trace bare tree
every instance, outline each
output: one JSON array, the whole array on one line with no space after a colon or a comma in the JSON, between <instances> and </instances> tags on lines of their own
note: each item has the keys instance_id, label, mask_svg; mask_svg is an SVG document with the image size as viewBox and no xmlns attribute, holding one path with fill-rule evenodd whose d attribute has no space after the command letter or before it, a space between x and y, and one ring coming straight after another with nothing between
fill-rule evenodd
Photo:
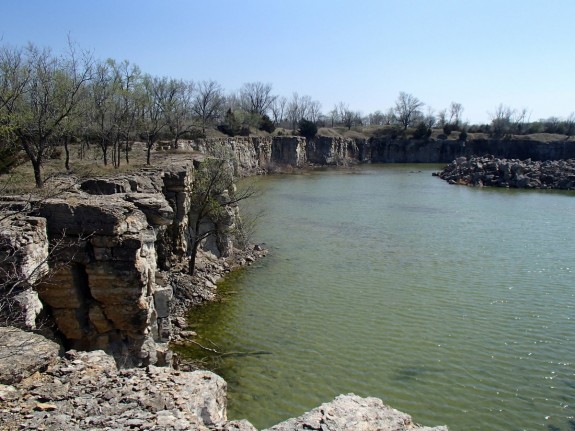
<instances>
[{"instance_id":1,"label":"bare tree","mask_svg":"<svg viewBox=\"0 0 575 431\"><path fill-rule=\"evenodd\" d=\"M233 182L233 170L232 163L229 157L211 157L202 161L194 177L194 182L190 194L191 207L190 216L190 225L192 229L190 243L189 274L194 275L198 249L204 240L219 233L224 229L225 221L239 202L253 196L255 192L253 188L247 188L240 192L237 191Z\"/></svg>"},{"instance_id":2,"label":"bare tree","mask_svg":"<svg viewBox=\"0 0 575 431\"><path fill-rule=\"evenodd\" d=\"M381 126L385 124L385 114L383 114L380 110L376 110L375 112L369 114L368 117L368 123L371 125L377 125Z\"/></svg>"},{"instance_id":3,"label":"bare tree","mask_svg":"<svg viewBox=\"0 0 575 431\"><path fill-rule=\"evenodd\" d=\"M118 126L121 108L117 103L116 96L119 90L121 83L118 76L114 71L112 61L102 62L95 65L93 79L89 88L89 105L85 106L88 133L92 139L96 140L102 152L104 166L108 164L108 149L116 142L119 131Z\"/></svg>"},{"instance_id":4,"label":"bare tree","mask_svg":"<svg viewBox=\"0 0 575 431\"><path fill-rule=\"evenodd\" d=\"M460 126L461 118L464 109L462 104L455 102L451 102L450 106L449 107L449 118L448 123L453 126L458 127Z\"/></svg>"},{"instance_id":5,"label":"bare tree","mask_svg":"<svg viewBox=\"0 0 575 431\"><path fill-rule=\"evenodd\" d=\"M224 99L220 85L215 81L202 81L197 86L197 90L193 98L192 107L194 114L199 118L203 133L205 133L206 126L217 119L221 115L221 111L224 103Z\"/></svg>"},{"instance_id":6,"label":"bare tree","mask_svg":"<svg viewBox=\"0 0 575 431\"><path fill-rule=\"evenodd\" d=\"M20 95L12 104L8 113L14 132L33 166L36 187L43 187L42 166L55 144L54 137L60 127L72 117L79 115L78 108L80 101L86 96L85 85L91 78L92 68L92 57L85 52L78 54L74 46L69 42L69 50L67 54L61 57L54 57L48 49L41 50L33 45L29 45L26 50L26 61L24 66L27 72L18 74L27 78L24 85Z\"/></svg>"},{"instance_id":7,"label":"bare tree","mask_svg":"<svg viewBox=\"0 0 575 431\"><path fill-rule=\"evenodd\" d=\"M143 109L144 94L142 82L142 76L140 68L136 65L131 64L127 61L116 63L112 61L117 80L122 84L118 96L118 102L121 107L121 116L118 125L119 130L118 137L119 138L114 147L114 166L119 168L121 157L121 141L124 140L124 151L126 163L129 163L129 153L130 147L129 143L136 128L138 121L141 117L140 113Z\"/></svg>"},{"instance_id":8,"label":"bare tree","mask_svg":"<svg viewBox=\"0 0 575 431\"><path fill-rule=\"evenodd\" d=\"M245 83L240 90L240 99L242 103L242 108L249 113L256 114L261 116L265 115L270 108L273 102L276 98L276 96L272 95L272 86L270 83L252 82L250 83Z\"/></svg>"},{"instance_id":9,"label":"bare tree","mask_svg":"<svg viewBox=\"0 0 575 431\"><path fill-rule=\"evenodd\" d=\"M29 79L29 74L28 69L25 65L26 59L21 49L13 49L3 45L0 49L0 172L9 169L17 160L18 146L16 142L15 129L17 123L14 117L16 113L16 103L20 98L25 90Z\"/></svg>"},{"instance_id":10,"label":"bare tree","mask_svg":"<svg viewBox=\"0 0 575 431\"><path fill-rule=\"evenodd\" d=\"M311 100L309 104L308 113L308 119L313 122L316 123L319 119L321 115L321 104L319 101Z\"/></svg>"},{"instance_id":11,"label":"bare tree","mask_svg":"<svg viewBox=\"0 0 575 431\"><path fill-rule=\"evenodd\" d=\"M516 111L507 106L503 105L504 104L499 104L493 113L490 113L492 130L491 128L492 135L496 137L500 137L509 132L511 127L512 118Z\"/></svg>"},{"instance_id":12,"label":"bare tree","mask_svg":"<svg viewBox=\"0 0 575 431\"><path fill-rule=\"evenodd\" d=\"M573 112L568 115L565 121L565 133L567 137L573 136L575 133L575 113Z\"/></svg>"},{"instance_id":13,"label":"bare tree","mask_svg":"<svg viewBox=\"0 0 575 431\"><path fill-rule=\"evenodd\" d=\"M168 79L155 77L145 75L143 81L143 86L145 93L145 102L142 120L143 134L146 138L147 152L147 156L146 161L147 165L151 165L151 150L159 138L161 133L168 123L168 119L166 115L166 106L169 96Z\"/></svg>"},{"instance_id":14,"label":"bare tree","mask_svg":"<svg viewBox=\"0 0 575 431\"><path fill-rule=\"evenodd\" d=\"M423 121L427 127L428 129L432 129L436 123L437 121L433 108L429 107L427 107L427 111L423 119Z\"/></svg>"},{"instance_id":15,"label":"bare tree","mask_svg":"<svg viewBox=\"0 0 575 431\"><path fill-rule=\"evenodd\" d=\"M401 91L395 104L395 112L398 121L403 127L405 131L408 126L414 122L414 118L419 114L419 110L424 104L419 99L412 95Z\"/></svg>"},{"instance_id":16,"label":"bare tree","mask_svg":"<svg viewBox=\"0 0 575 431\"><path fill-rule=\"evenodd\" d=\"M334 108L329 112L329 116L331 124L331 127L335 127L336 124L339 123L340 119L339 110L337 105L334 105Z\"/></svg>"},{"instance_id":17,"label":"bare tree","mask_svg":"<svg viewBox=\"0 0 575 431\"><path fill-rule=\"evenodd\" d=\"M283 122L287 103L287 98L283 97L276 97L270 106L270 109L272 113L274 124L277 126Z\"/></svg>"},{"instance_id":18,"label":"bare tree","mask_svg":"<svg viewBox=\"0 0 575 431\"><path fill-rule=\"evenodd\" d=\"M179 138L184 134L192 129L193 125L192 116L192 100L194 92L194 82L188 81L170 79L168 83L168 97L166 105L166 114L169 129L174 139L174 144L177 148Z\"/></svg>"}]
</instances>

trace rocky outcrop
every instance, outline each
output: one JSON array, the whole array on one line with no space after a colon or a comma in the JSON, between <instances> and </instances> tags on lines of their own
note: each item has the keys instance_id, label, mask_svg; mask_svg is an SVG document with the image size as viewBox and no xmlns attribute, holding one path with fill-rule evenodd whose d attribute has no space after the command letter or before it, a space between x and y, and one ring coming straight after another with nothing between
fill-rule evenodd
<instances>
[{"instance_id":1,"label":"rocky outcrop","mask_svg":"<svg viewBox=\"0 0 575 431\"><path fill-rule=\"evenodd\" d=\"M162 430L192 430L250 429L245 421L243 427L236 427L240 422L227 422L226 403L226 382L220 377L208 371L182 372L169 368L149 366L145 368L118 369L113 358L100 351L85 352L71 351L47 369L45 373L33 375L19 384L0 385L0 422L3 429L111 430L147 429Z\"/></svg>"},{"instance_id":2,"label":"rocky outcrop","mask_svg":"<svg viewBox=\"0 0 575 431\"><path fill-rule=\"evenodd\" d=\"M294 168L304 168L307 162L306 145L306 139L298 136L277 136L275 137L241 137L197 139L192 141L179 141L177 148L179 150L195 151L204 154L221 157L224 152L232 155L235 175L241 176L273 170L277 166L290 166Z\"/></svg>"},{"instance_id":3,"label":"rocky outcrop","mask_svg":"<svg viewBox=\"0 0 575 431\"><path fill-rule=\"evenodd\" d=\"M48 261L49 252L45 219L16 213L12 216L7 216L0 221L0 319L27 329L36 329L36 320L43 308L34 286L48 271Z\"/></svg>"},{"instance_id":4,"label":"rocky outcrop","mask_svg":"<svg viewBox=\"0 0 575 431\"><path fill-rule=\"evenodd\" d=\"M44 370L57 361L60 349L58 344L39 335L30 332L26 332L13 327L0 327L0 384L9 385L20 382L36 372Z\"/></svg>"},{"instance_id":5,"label":"rocky outcrop","mask_svg":"<svg viewBox=\"0 0 575 431\"><path fill-rule=\"evenodd\" d=\"M500 158L513 158L538 160L542 161L575 158L575 140L560 140L548 142L533 140L527 137L520 139L476 139L460 140L438 139L405 139L384 135L367 139L319 136L309 140L295 136L213 138L179 142L178 148L197 151L209 154L216 154L225 148L235 155L235 169L237 174L271 171L283 167L301 168L311 165L332 166L359 163L447 163L459 157L468 157L478 154L490 154Z\"/></svg>"},{"instance_id":6,"label":"rocky outcrop","mask_svg":"<svg viewBox=\"0 0 575 431\"><path fill-rule=\"evenodd\" d=\"M363 398L353 394L337 396L332 402L326 403L297 418L290 419L268 429L267 431L300 431L311 430L334 431L405 431L409 430L428 431L447 431L447 427L442 426L430 428L414 424L410 416L386 405L380 399L371 397Z\"/></svg>"},{"instance_id":7,"label":"rocky outcrop","mask_svg":"<svg viewBox=\"0 0 575 431\"><path fill-rule=\"evenodd\" d=\"M0 354L4 360L0 367L0 427L4 430L39 429L78 430L142 430L257 431L247 420L227 421L226 381L210 371L187 372L150 365L145 368L118 369L114 359L102 351L81 352L72 350L59 359L56 354L58 346L35 335L13 328L0 328ZM420 430L425 431L448 431L445 427L427 428L414 425L410 416L391 408L377 398L363 398L350 394L341 396L297 418L288 420L271 428L276 431L322 430L343 431L371 430L388 431ZM14 362L23 362L14 367Z\"/></svg>"},{"instance_id":8,"label":"rocky outcrop","mask_svg":"<svg viewBox=\"0 0 575 431\"><path fill-rule=\"evenodd\" d=\"M461 184L477 186L489 186L515 188L551 189L575 190L575 159L552 161L541 161L510 159L499 159L492 156L474 157L462 157L458 158L448 165L441 171L435 174L436 175L452 184Z\"/></svg>"},{"instance_id":9,"label":"rocky outcrop","mask_svg":"<svg viewBox=\"0 0 575 431\"><path fill-rule=\"evenodd\" d=\"M26 215L25 206L14 200L5 203L16 215L2 219L3 227L0 231L0 266L4 271L0 286L3 290L0 311L11 310L16 317L24 316L27 328L34 328L42 309L44 318L52 322L55 336L61 339L66 349L89 350L101 349L113 354L119 363L126 366L170 363L171 355L167 345L174 333L173 321L186 306L212 296L216 280L236 265L250 263L239 251L234 229L239 217L237 206L231 206L215 220L204 219L201 226L218 232L201 243L197 275L186 276L192 239L196 234L189 222L195 211L191 200L196 170L201 163L202 157L189 158L189 154L176 162L167 163L160 169L151 169L140 173L109 178L95 178L80 182L57 197L36 202L35 218ZM8 308L6 292L14 293Z\"/></svg>"}]
</instances>

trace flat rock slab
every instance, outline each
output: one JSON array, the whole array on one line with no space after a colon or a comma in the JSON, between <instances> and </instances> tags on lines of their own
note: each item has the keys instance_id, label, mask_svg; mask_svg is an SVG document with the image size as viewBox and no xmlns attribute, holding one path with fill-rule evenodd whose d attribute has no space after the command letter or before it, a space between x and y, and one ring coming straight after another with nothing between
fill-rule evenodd
<instances>
[{"instance_id":1,"label":"flat rock slab","mask_svg":"<svg viewBox=\"0 0 575 431\"><path fill-rule=\"evenodd\" d=\"M10 385L21 381L34 373L45 369L57 360L60 349L58 344L47 339L42 336L12 327L0 327L0 358L0 383Z\"/></svg>"},{"instance_id":2,"label":"flat rock slab","mask_svg":"<svg viewBox=\"0 0 575 431\"><path fill-rule=\"evenodd\" d=\"M447 431L447 427L442 426L433 428L423 427L413 423L410 416L386 405L380 399L371 397L363 398L353 394L337 396L332 402L323 404L319 407L312 410L297 418L290 419L272 427L267 431L302 431L306 430L337 431L404 431L408 430L427 431Z\"/></svg>"}]
</instances>

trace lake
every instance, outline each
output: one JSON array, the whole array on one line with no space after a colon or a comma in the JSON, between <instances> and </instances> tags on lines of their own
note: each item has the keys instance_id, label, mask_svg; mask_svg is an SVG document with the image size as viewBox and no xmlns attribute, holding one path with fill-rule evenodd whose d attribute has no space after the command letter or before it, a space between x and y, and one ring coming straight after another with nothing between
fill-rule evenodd
<instances>
[{"instance_id":1,"label":"lake","mask_svg":"<svg viewBox=\"0 0 575 431\"><path fill-rule=\"evenodd\" d=\"M243 211L262 212L254 239L267 245L270 255L221 285L223 300L192 311L192 325L201 335L196 341L230 355L211 359L208 364L229 382L229 418L247 418L259 429L299 415L344 392L376 397L426 426L447 424L451 430L575 430L575 193L565 192L473 188L450 185L430 174L439 166L421 165L366 165L347 170L328 170L299 175L261 177L255 180L263 193ZM205 350L195 354L205 358Z\"/></svg>"}]
</instances>

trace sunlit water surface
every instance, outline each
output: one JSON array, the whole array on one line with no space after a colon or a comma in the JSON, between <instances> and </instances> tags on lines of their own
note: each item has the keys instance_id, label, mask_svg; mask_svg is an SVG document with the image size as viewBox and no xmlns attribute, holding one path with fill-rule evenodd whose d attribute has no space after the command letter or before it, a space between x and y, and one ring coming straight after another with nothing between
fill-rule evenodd
<instances>
[{"instance_id":1,"label":"sunlit water surface","mask_svg":"<svg viewBox=\"0 0 575 431\"><path fill-rule=\"evenodd\" d=\"M198 342L233 354L214 360L211 365L229 382L229 418L248 418L259 429L303 413L344 392L377 397L412 416L416 422L431 425L447 424L451 430L575 430L575 195L571 193L470 188L450 185L430 175L436 166L386 165L257 179L263 195L249 205L251 210L264 209L255 238L270 248L270 256L222 285L224 301L193 311L192 324L201 335Z\"/></svg>"}]
</instances>

